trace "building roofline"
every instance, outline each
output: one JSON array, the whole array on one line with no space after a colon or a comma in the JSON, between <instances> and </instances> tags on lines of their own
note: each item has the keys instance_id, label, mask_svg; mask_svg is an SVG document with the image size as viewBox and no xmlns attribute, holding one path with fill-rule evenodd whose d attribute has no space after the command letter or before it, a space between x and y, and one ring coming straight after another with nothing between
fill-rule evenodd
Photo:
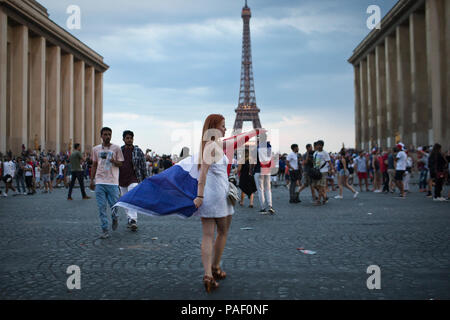
<instances>
[{"instance_id":1,"label":"building roofline","mask_svg":"<svg viewBox=\"0 0 450 320\"><path fill-rule=\"evenodd\" d=\"M381 29L373 29L360 43L353 51L352 55L348 60L349 63L356 64L369 53L375 50L376 46L383 42L385 38L395 32L396 27L404 23L409 17L411 13L424 5L426 0L399 0L389 12L385 15L381 21Z\"/></svg>"},{"instance_id":2,"label":"building roofline","mask_svg":"<svg viewBox=\"0 0 450 320\"><path fill-rule=\"evenodd\" d=\"M40 35L44 36L49 42L59 46L65 51L72 53L75 57L86 62L95 67L98 71L103 72L107 70L109 66L103 62L103 57L53 21L49 17L46 9L34 0L0 0L0 7L14 20L20 23L27 25L29 29Z\"/></svg>"}]
</instances>

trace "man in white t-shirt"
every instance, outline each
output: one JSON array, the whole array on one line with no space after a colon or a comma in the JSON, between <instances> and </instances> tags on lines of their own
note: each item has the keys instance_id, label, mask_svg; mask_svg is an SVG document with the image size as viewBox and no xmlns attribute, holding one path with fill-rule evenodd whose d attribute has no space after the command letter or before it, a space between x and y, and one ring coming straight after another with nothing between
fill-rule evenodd
<instances>
[{"instance_id":1,"label":"man in white t-shirt","mask_svg":"<svg viewBox=\"0 0 450 320\"><path fill-rule=\"evenodd\" d=\"M65 161L62 161L58 167L59 172L58 173L57 180L56 178L56 183L55 187L56 187L62 182L64 182L65 187L66 185L64 177Z\"/></svg>"},{"instance_id":2,"label":"man in white t-shirt","mask_svg":"<svg viewBox=\"0 0 450 320\"><path fill-rule=\"evenodd\" d=\"M15 192L16 192L16 190L13 185L13 178L15 174L16 169L16 165L15 164L10 158L7 159L9 160L3 163L3 168L2 172L3 176L2 178L6 186L5 191L4 193L3 191L3 196L6 197L8 193L8 190L11 189Z\"/></svg>"},{"instance_id":3,"label":"man in white t-shirt","mask_svg":"<svg viewBox=\"0 0 450 320\"><path fill-rule=\"evenodd\" d=\"M405 152L404 151L404 145L400 142L396 147L397 153L395 159L395 170L396 168L395 177L395 182L400 191L400 198L404 198L405 196L403 180L403 177L405 173L407 165L407 156Z\"/></svg>"},{"instance_id":4,"label":"man in white t-shirt","mask_svg":"<svg viewBox=\"0 0 450 320\"><path fill-rule=\"evenodd\" d=\"M112 208L119 199L119 167L123 166L124 157L120 146L111 143L112 131L109 127L103 127L101 131L102 144L93 147L92 154L92 163L90 189L95 191L101 226L103 233L100 238L105 239L110 237L108 230L108 221L106 213L108 203L112 213L112 230L117 230L118 222L117 208Z\"/></svg>"},{"instance_id":5,"label":"man in white t-shirt","mask_svg":"<svg viewBox=\"0 0 450 320\"><path fill-rule=\"evenodd\" d=\"M317 150L314 154L313 159L314 168L319 169L322 175L321 179L313 181L313 185L317 190L319 194L318 200L316 201L315 205L325 204L328 200L326 192L328 172L330 171L333 172L333 166L328 152L323 150L324 143L322 140L318 140L316 146L317 144ZM322 197L322 203L319 201Z\"/></svg>"},{"instance_id":6,"label":"man in white t-shirt","mask_svg":"<svg viewBox=\"0 0 450 320\"><path fill-rule=\"evenodd\" d=\"M297 144L292 144L291 147L292 152L288 155L286 159L286 163L289 169L289 173L290 185L289 190L290 198L289 203L298 203L300 202L299 198L299 194L295 192L296 187L299 180L301 176L300 175L298 155L299 148Z\"/></svg>"}]
</instances>

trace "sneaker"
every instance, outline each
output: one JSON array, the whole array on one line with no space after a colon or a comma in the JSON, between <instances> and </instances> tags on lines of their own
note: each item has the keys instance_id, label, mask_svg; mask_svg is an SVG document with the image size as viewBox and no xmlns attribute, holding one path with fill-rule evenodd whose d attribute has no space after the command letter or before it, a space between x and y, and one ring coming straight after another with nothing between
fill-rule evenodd
<instances>
[{"instance_id":1,"label":"sneaker","mask_svg":"<svg viewBox=\"0 0 450 320\"><path fill-rule=\"evenodd\" d=\"M118 218L113 218L112 221L112 230L115 231L117 229L118 225Z\"/></svg>"},{"instance_id":2,"label":"sneaker","mask_svg":"<svg viewBox=\"0 0 450 320\"><path fill-rule=\"evenodd\" d=\"M375 190L372 192L377 193L381 193L383 191L379 190Z\"/></svg>"},{"instance_id":3,"label":"sneaker","mask_svg":"<svg viewBox=\"0 0 450 320\"><path fill-rule=\"evenodd\" d=\"M271 215L275 214L275 210L271 207L269 207L268 211Z\"/></svg>"},{"instance_id":4,"label":"sneaker","mask_svg":"<svg viewBox=\"0 0 450 320\"><path fill-rule=\"evenodd\" d=\"M262 215L266 215L269 213L264 209L263 209L258 212Z\"/></svg>"},{"instance_id":5,"label":"sneaker","mask_svg":"<svg viewBox=\"0 0 450 320\"><path fill-rule=\"evenodd\" d=\"M109 235L108 231L104 231L102 235L101 234L100 239L106 239L110 237L110 233Z\"/></svg>"},{"instance_id":6,"label":"sneaker","mask_svg":"<svg viewBox=\"0 0 450 320\"><path fill-rule=\"evenodd\" d=\"M130 225L130 229L133 231L137 231L137 224L135 220L130 220L129 225Z\"/></svg>"},{"instance_id":7,"label":"sneaker","mask_svg":"<svg viewBox=\"0 0 450 320\"><path fill-rule=\"evenodd\" d=\"M333 198L337 199L343 199L343 196L338 195Z\"/></svg>"},{"instance_id":8,"label":"sneaker","mask_svg":"<svg viewBox=\"0 0 450 320\"><path fill-rule=\"evenodd\" d=\"M3 197L7 197L7 194L4 192L2 193Z\"/></svg>"},{"instance_id":9,"label":"sneaker","mask_svg":"<svg viewBox=\"0 0 450 320\"><path fill-rule=\"evenodd\" d=\"M359 194L360 193L356 191L353 197L355 200Z\"/></svg>"},{"instance_id":10,"label":"sneaker","mask_svg":"<svg viewBox=\"0 0 450 320\"><path fill-rule=\"evenodd\" d=\"M73 200L72 197L68 197L67 200Z\"/></svg>"},{"instance_id":11,"label":"sneaker","mask_svg":"<svg viewBox=\"0 0 450 320\"><path fill-rule=\"evenodd\" d=\"M87 196L85 196L81 199L86 200L91 199L91 197Z\"/></svg>"},{"instance_id":12,"label":"sneaker","mask_svg":"<svg viewBox=\"0 0 450 320\"><path fill-rule=\"evenodd\" d=\"M26 195L27 195L27 192L24 192L21 194Z\"/></svg>"},{"instance_id":13,"label":"sneaker","mask_svg":"<svg viewBox=\"0 0 450 320\"><path fill-rule=\"evenodd\" d=\"M434 201L446 201L448 200L443 197L439 197L437 198L433 198Z\"/></svg>"}]
</instances>

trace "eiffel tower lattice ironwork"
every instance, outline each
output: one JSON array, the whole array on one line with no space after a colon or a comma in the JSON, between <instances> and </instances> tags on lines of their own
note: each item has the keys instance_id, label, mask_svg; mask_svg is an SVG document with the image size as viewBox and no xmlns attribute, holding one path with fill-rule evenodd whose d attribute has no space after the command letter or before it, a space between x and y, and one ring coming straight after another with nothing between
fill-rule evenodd
<instances>
[{"instance_id":1,"label":"eiffel tower lattice ironwork","mask_svg":"<svg viewBox=\"0 0 450 320\"><path fill-rule=\"evenodd\" d=\"M238 107L235 109L236 115L233 131L235 133L241 133L244 121L251 121L254 129L262 128L261 127L259 116L260 109L257 107L255 94L252 61L250 30L250 25L251 11L247 4L247 0L246 0L245 5L242 10L243 28L242 62L241 66L240 89Z\"/></svg>"}]
</instances>

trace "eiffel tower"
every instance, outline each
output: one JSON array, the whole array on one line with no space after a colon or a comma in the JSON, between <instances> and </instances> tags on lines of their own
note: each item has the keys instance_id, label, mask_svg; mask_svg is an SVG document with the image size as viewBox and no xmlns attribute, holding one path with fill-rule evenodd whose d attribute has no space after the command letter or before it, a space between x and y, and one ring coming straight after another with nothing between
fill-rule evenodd
<instances>
[{"instance_id":1,"label":"eiffel tower","mask_svg":"<svg viewBox=\"0 0 450 320\"><path fill-rule=\"evenodd\" d=\"M247 4L247 0L246 0L245 5L242 10L243 28L242 62L241 66L240 89L238 107L235 109L236 115L233 132L235 134L242 132L243 122L246 121L252 121L254 129L259 129L261 126L259 115L260 110L257 106L256 102L252 64L251 44L250 33L250 25L251 11Z\"/></svg>"}]
</instances>

